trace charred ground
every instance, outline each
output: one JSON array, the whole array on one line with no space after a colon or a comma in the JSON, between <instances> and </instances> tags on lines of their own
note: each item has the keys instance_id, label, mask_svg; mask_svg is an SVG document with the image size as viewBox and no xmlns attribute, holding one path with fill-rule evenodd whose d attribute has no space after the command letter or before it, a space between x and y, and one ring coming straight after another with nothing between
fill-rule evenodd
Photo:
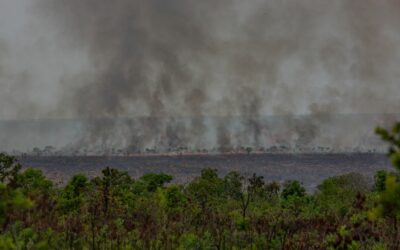
<instances>
[{"instance_id":1,"label":"charred ground","mask_svg":"<svg viewBox=\"0 0 400 250\"><path fill-rule=\"evenodd\" d=\"M273 180L281 182L293 179L300 180L309 191L313 190L320 182L328 177L353 172L361 173L372 180L373 173L381 169L391 170L391 166L385 154L353 153L351 154L235 154L201 155L163 156L112 157L93 156L89 157L24 157L19 159L23 165L41 169L51 178L62 183L76 173L84 173L90 176L98 176L102 169L108 166L126 171L133 177L139 177L146 173L166 173L175 177L174 182L186 182L199 175L203 168L215 168L221 176L231 171L237 171L245 175L255 174L264 176L266 180Z\"/></svg>"}]
</instances>

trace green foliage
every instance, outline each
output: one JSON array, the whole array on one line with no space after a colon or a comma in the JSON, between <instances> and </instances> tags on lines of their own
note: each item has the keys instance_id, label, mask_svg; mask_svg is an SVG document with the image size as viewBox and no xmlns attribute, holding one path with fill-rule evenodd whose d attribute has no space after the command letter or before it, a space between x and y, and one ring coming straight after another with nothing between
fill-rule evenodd
<instances>
[{"instance_id":1,"label":"green foliage","mask_svg":"<svg viewBox=\"0 0 400 250\"><path fill-rule=\"evenodd\" d=\"M370 210L369 215L370 219L375 220L379 218L387 218L392 226L390 231L391 233L390 248L396 249L400 248L398 221L400 218L400 184L396 175L392 175L379 173L377 177L377 186L380 192L376 206ZM400 123L396 123L389 131L383 128L377 128L376 133L381 136L381 139L389 143L389 148L388 155L393 166L400 172ZM382 185L384 181L385 185Z\"/></svg>"},{"instance_id":2,"label":"green foliage","mask_svg":"<svg viewBox=\"0 0 400 250\"><path fill-rule=\"evenodd\" d=\"M209 233L206 233L204 236L200 237L197 235L193 233L188 233L181 236L180 241L179 247L176 249L181 250L211 250L215 249L212 244L212 239Z\"/></svg>"},{"instance_id":3,"label":"green foliage","mask_svg":"<svg viewBox=\"0 0 400 250\"><path fill-rule=\"evenodd\" d=\"M383 216L391 218L395 220L399 219L400 213L400 185L397 176L388 174L382 171L377 173L376 178L376 186L377 190L381 192L379 198L377 206L370 212L370 218L376 218L379 216ZM400 122L391 127L393 128L389 130L378 127L375 132L385 141L390 144L388 155L390 158L393 166L400 172Z\"/></svg>"},{"instance_id":4,"label":"green foliage","mask_svg":"<svg viewBox=\"0 0 400 250\"><path fill-rule=\"evenodd\" d=\"M355 201L356 194L362 194L367 192L369 188L369 184L361 174L351 173L340 176L332 177L325 179L317 188L318 190L316 196L319 206L326 212L334 212L335 214L340 213L343 215L347 213Z\"/></svg>"},{"instance_id":5,"label":"green foliage","mask_svg":"<svg viewBox=\"0 0 400 250\"><path fill-rule=\"evenodd\" d=\"M187 199L182 190L183 189L177 186L172 186L168 188L167 187L165 194L166 201L166 205L169 209L173 209L182 207L187 204Z\"/></svg>"},{"instance_id":6,"label":"green foliage","mask_svg":"<svg viewBox=\"0 0 400 250\"><path fill-rule=\"evenodd\" d=\"M234 171L229 173L224 177L224 189L229 198L236 199L234 200L239 200L241 196L242 192L242 184L243 178L238 172Z\"/></svg>"},{"instance_id":7,"label":"green foliage","mask_svg":"<svg viewBox=\"0 0 400 250\"><path fill-rule=\"evenodd\" d=\"M53 187L53 183L44 176L41 170L29 168L16 176L18 187L22 188L25 192L31 192L34 190L45 190L50 191Z\"/></svg>"},{"instance_id":8,"label":"green foliage","mask_svg":"<svg viewBox=\"0 0 400 250\"><path fill-rule=\"evenodd\" d=\"M287 199L292 196L298 197L302 197L305 196L306 192L305 189L299 181L295 180L290 180L292 181L288 181L284 184L281 196L285 199Z\"/></svg>"},{"instance_id":9,"label":"green foliage","mask_svg":"<svg viewBox=\"0 0 400 250\"><path fill-rule=\"evenodd\" d=\"M374 187L375 191L380 192L384 191L385 190L386 180L388 176L389 175L387 171L382 170L378 170L380 171L377 171L374 177L375 182Z\"/></svg>"},{"instance_id":10,"label":"green foliage","mask_svg":"<svg viewBox=\"0 0 400 250\"><path fill-rule=\"evenodd\" d=\"M0 236L0 250L16 250L17 248L17 247L14 242L14 240L10 234L3 234L1 235Z\"/></svg>"},{"instance_id":11,"label":"green foliage","mask_svg":"<svg viewBox=\"0 0 400 250\"><path fill-rule=\"evenodd\" d=\"M188 184L186 191L189 197L195 201L203 210L210 206L216 205L216 204L222 197L224 193L224 181L218 177L217 173L218 172L214 169L207 168L202 170L201 176L196 178Z\"/></svg>"},{"instance_id":12,"label":"green foliage","mask_svg":"<svg viewBox=\"0 0 400 250\"><path fill-rule=\"evenodd\" d=\"M265 186L265 190L267 199L271 200L277 198L279 194L280 188L280 187L279 183L275 182L267 183Z\"/></svg>"},{"instance_id":13,"label":"green foliage","mask_svg":"<svg viewBox=\"0 0 400 250\"><path fill-rule=\"evenodd\" d=\"M398 170L400 170L400 122L394 125L390 130L386 130L386 129L380 127L376 128L375 132L379 135L380 135L382 139L390 144L389 150L388 154L393 166Z\"/></svg>"},{"instance_id":14,"label":"green foliage","mask_svg":"<svg viewBox=\"0 0 400 250\"><path fill-rule=\"evenodd\" d=\"M7 227L10 222L10 218L14 212L20 212L30 208L33 206L33 202L26 197L20 190L16 189L12 189L8 186L3 183L0 183L0 222L3 226L3 231Z\"/></svg>"},{"instance_id":15,"label":"green foliage","mask_svg":"<svg viewBox=\"0 0 400 250\"><path fill-rule=\"evenodd\" d=\"M385 183L385 188L383 192L381 192L379 198L377 206L371 211L370 216L371 218L375 219L379 216L387 217L395 219L400 219L400 186L397 181L396 177L392 176L388 176Z\"/></svg>"},{"instance_id":16,"label":"green foliage","mask_svg":"<svg viewBox=\"0 0 400 250\"><path fill-rule=\"evenodd\" d=\"M315 194L308 193L299 181L288 181L281 187L277 182L266 183L263 177L255 174L245 177L237 172L231 172L221 178L215 169L204 168L200 175L184 185L170 184L172 176L161 173L150 173L134 180L126 172L106 167L100 176L90 179L80 174L75 175L63 186L56 186L39 170L29 168L23 171L15 158L0 153L0 250L5 249L400 249L398 222L400 218L400 187L398 175L382 171L377 172L373 190L361 175L353 173L326 179L318 186ZM399 169L400 124L390 131L377 129L378 133L391 144L389 155L395 167Z\"/></svg>"},{"instance_id":17,"label":"green foliage","mask_svg":"<svg viewBox=\"0 0 400 250\"><path fill-rule=\"evenodd\" d=\"M66 213L75 212L79 212L80 206L83 204L85 196L85 191L87 190L89 182L86 176L78 174L78 175L73 176L72 178L65 187L62 191L59 203L62 210Z\"/></svg>"},{"instance_id":18,"label":"green foliage","mask_svg":"<svg viewBox=\"0 0 400 250\"><path fill-rule=\"evenodd\" d=\"M139 179L135 184L134 186L134 190L136 193L149 192L155 192L158 188L162 187L167 183L168 183L172 180L172 176L161 173L159 174L152 173L148 173L150 174L146 174Z\"/></svg>"},{"instance_id":19,"label":"green foliage","mask_svg":"<svg viewBox=\"0 0 400 250\"><path fill-rule=\"evenodd\" d=\"M17 175L21 168L21 166L17 161L16 157L5 155L7 154L0 153L0 182L6 183L10 183L12 186L14 183Z\"/></svg>"},{"instance_id":20,"label":"green foliage","mask_svg":"<svg viewBox=\"0 0 400 250\"><path fill-rule=\"evenodd\" d=\"M256 174L253 174L251 178L248 179L249 184L248 187L247 192L253 194L253 196L257 196L261 197L264 195L265 189L265 184L263 178L265 177L261 176L257 176Z\"/></svg>"}]
</instances>

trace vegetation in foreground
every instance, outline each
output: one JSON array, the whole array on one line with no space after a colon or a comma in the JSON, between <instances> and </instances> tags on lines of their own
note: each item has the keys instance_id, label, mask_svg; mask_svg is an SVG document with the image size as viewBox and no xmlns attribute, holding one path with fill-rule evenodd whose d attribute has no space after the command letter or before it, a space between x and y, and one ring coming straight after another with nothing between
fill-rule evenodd
<instances>
[{"instance_id":1,"label":"vegetation in foreground","mask_svg":"<svg viewBox=\"0 0 400 250\"><path fill-rule=\"evenodd\" d=\"M173 177L163 174L147 174L134 181L127 173L109 168L104 169L101 176L89 180L85 175L74 175L64 187L58 187L44 176L40 170L28 169L21 171L21 167L13 157L0 153L0 249L378 249L399 249L400 187L398 174L381 171L376 174L374 187L370 188L360 174L350 174L326 179L313 194L307 194L299 181L290 181L283 184L265 182L262 176L243 177L238 172L232 172L221 178L214 169L204 169L199 177L184 185L169 184ZM400 171L400 123L390 131L378 128L377 133L391 145L389 156L394 166Z\"/></svg>"}]
</instances>

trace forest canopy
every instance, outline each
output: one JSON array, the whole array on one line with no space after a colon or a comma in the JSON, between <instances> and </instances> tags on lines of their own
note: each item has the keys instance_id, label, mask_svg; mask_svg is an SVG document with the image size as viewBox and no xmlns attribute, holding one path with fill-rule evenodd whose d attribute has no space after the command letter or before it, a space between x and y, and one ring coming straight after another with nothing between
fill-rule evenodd
<instances>
[{"instance_id":1,"label":"forest canopy","mask_svg":"<svg viewBox=\"0 0 400 250\"><path fill-rule=\"evenodd\" d=\"M362 174L354 173L328 178L319 185L314 193L308 193L299 181L294 180L283 183L265 181L263 176L256 175L244 176L237 172L231 172L221 177L215 169L207 168L202 170L201 175L184 184L172 183L173 177L162 173L149 173L137 179L131 178L126 172L106 167L99 176L91 179L81 174L76 174L63 186L58 185L44 175L41 170L29 168L23 169L15 157L0 153L0 249L399 249L400 186L399 182L400 158L400 123L389 130L379 128L375 131L390 144L389 156L396 170L392 172L380 171L376 173L374 186L369 185Z\"/></svg>"}]
</instances>

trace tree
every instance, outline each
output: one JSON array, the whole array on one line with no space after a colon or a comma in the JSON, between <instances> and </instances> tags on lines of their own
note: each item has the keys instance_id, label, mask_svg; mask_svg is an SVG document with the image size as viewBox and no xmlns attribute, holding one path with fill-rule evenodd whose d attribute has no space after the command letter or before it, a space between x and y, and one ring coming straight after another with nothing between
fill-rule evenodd
<instances>
[{"instance_id":1,"label":"tree","mask_svg":"<svg viewBox=\"0 0 400 250\"><path fill-rule=\"evenodd\" d=\"M87 207L89 225L91 237L91 243L92 249L96 249L102 239L110 237L104 234L104 228L109 228L109 234L112 234L115 239L121 238L121 222L127 220L129 211L128 210L128 204L130 204L133 199L133 188L134 182L127 172L107 167L102 172L102 176L92 179L88 188L88 195L86 203Z\"/></svg>"},{"instance_id":2,"label":"tree","mask_svg":"<svg viewBox=\"0 0 400 250\"><path fill-rule=\"evenodd\" d=\"M377 171L374 177L375 182L374 187L375 191L380 192L384 191L385 189L385 185L387 178L388 174L387 171L383 170Z\"/></svg>"},{"instance_id":3,"label":"tree","mask_svg":"<svg viewBox=\"0 0 400 250\"><path fill-rule=\"evenodd\" d=\"M16 179L19 172L22 167L18 162L16 158L12 156L9 156L3 153L0 153L0 182L7 183L11 185L15 185Z\"/></svg>"},{"instance_id":4,"label":"tree","mask_svg":"<svg viewBox=\"0 0 400 250\"><path fill-rule=\"evenodd\" d=\"M391 130L387 130L383 128L380 127L376 128L375 132L380 136L382 140L388 142L389 144L389 148L388 155L391 161L393 166L398 170L400 171L400 122L394 125Z\"/></svg>"},{"instance_id":5,"label":"tree","mask_svg":"<svg viewBox=\"0 0 400 250\"><path fill-rule=\"evenodd\" d=\"M254 173L251 177L247 179L248 184L247 182L245 185L246 187L246 191L241 193L240 200L241 210L243 219L247 218L246 217L247 211L249 207L251 200L252 202L255 198L256 196L261 197L260 193L261 194L264 190L263 189L264 185L263 176L258 176Z\"/></svg>"},{"instance_id":6,"label":"tree","mask_svg":"<svg viewBox=\"0 0 400 250\"><path fill-rule=\"evenodd\" d=\"M246 151L249 156L252 151L252 148L250 147L246 147Z\"/></svg>"},{"instance_id":7,"label":"tree","mask_svg":"<svg viewBox=\"0 0 400 250\"><path fill-rule=\"evenodd\" d=\"M39 209L35 213L30 215L31 219L36 219L46 224L54 222L53 212L56 202L54 197L56 192L55 193L53 182L45 177L41 170L29 168L17 175L17 186L19 190L23 192L24 195L34 202L34 207Z\"/></svg>"},{"instance_id":8,"label":"tree","mask_svg":"<svg viewBox=\"0 0 400 250\"><path fill-rule=\"evenodd\" d=\"M154 173L149 173L144 175L134 184L134 192L139 193L146 191L147 192L154 192L159 188L163 187L164 185L172 181L172 176L162 173L158 174Z\"/></svg>"},{"instance_id":9,"label":"tree","mask_svg":"<svg viewBox=\"0 0 400 250\"><path fill-rule=\"evenodd\" d=\"M62 191L61 196L59 202L61 213L64 220L65 240L68 244L71 249L77 248L81 248L81 243L79 240L79 236L81 235L83 228L83 221L84 215L82 211L86 201L86 193L88 188L89 182L86 176L79 174L72 177L71 179Z\"/></svg>"},{"instance_id":10,"label":"tree","mask_svg":"<svg viewBox=\"0 0 400 250\"><path fill-rule=\"evenodd\" d=\"M6 231L10 224L16 223L11 219L17 217L18 212L25 210L33 206L33 202L25 196L21 190L17 189L17 181L19 173L21 166L17 161L15 157L9 156L5 154L1 153L0 156L0 223L1 225L0 232Z\"/></svg>"},{"instance_id":11,"label":"tree","mask_svg":"<svg viewBox=\"0 0 400 250\"><path fill-rule=\"evenodd\" d=\"M41 152L40 148L36 147L34 147L32 151L32 153L36 156L41 156L42 154L42 150Z\"/></svg>"},{"instance_id":12,"label":"tree","mask_svg":"<svg viewBox=\"0 0 400 250\"><path fill-rule=\"evenodd\" d=\"M217 203L219 199L221 199L224 192L224 181L220 178L219 178L217 174L217 170L208 168L201 170L201 176L196 178L191 182L187 186L186 190L188 194L192 199L198 203L203 211Z\"/></svg>"},{"instance_id":13,"label":"tree","mask_svg":"<svg viewBox=\"0 0 400 250\"><path fill-rule=\"evenodd\" d=\"M234 171L227 174L224 179L225 189L229 197L238 200L240 205L241 210L242 218L245 219L247 211L249 207L251 202L256 198L262 198L265 192L265 188L263 178L263 176L258 176L254 173L251 177L246 179L237 172Z\"/></svg>"},{"instance_id":14,"label":"tree","mask_svg":"<svg viewBox=\"0 0 400 250\"><path fill-rule=\"evenodd\" d=\"M45 177L42 171L37 169L29 168L17 175L17 186L21 188L26 194L39 193L43 194L46 193L50 193L53 187L53 183Z\"/></svg>"},{"instance_id":15,"label":"tree","mask_svg":"<svg viewBox=\"0 0 400 250\"><path fill-rule=\"evenodd\" d=\"M248 192L252 194L253 198L255 196L263 197L265 191L265 187L264 177L262 176L257 176L254 172L253 175L247 180L249 181Z\"/></svg>"},{"instance_id":16,"label":"tree","mask_svg":"<svg viewBox=\"0 0 400 250\"><path fill-rule=\"evenodd\" d=\"M94 188L99 190L101 194L102 207L104 215L107 215L110 204L110 202L114 201L119 198L127 198L123 196L128 192L132 191L131 188L134 182L128 174L129 173L106 167L102 172L102 177L98 177L94 178L91 182Z\"/></svg>"},{"instance_id":17,"label":"tree","mask_svg":"<svg viewBox=\"0 0 400 250\"><path fill-rule=\"evenodd\" d=\"M236 171L231 171L233 172L229 172L224 178L224 189L228 197L232 199L239 200L242 194L242 186L243 177Z\"/></svg>"},{"instance_id":18,"label":"tree","mask_svg":"<svg viewBox=\"0 0 400 250\"><path fill-rule=\"evenodd\" d=\"M83 175L79 174L73 176L64 189L61 197L66 206L67 210L76 210L79 206L79 205L82 201L84 194L87 189L89 183L87 177Z\"/></svg>"},{"instance_id":19,"label":"tree","mask_svg":"<svg viewBox=\"0 0 400 250\"><path fill-rule=\"evenodd\" d=\"M374 176L374 191L379 192L381 192L385 190L386 182L387 178L391 176L396 177L396 178L399 182L399 174L394 172L389 172L384 170L380 170L376 172Z\"/></svg>"},{"instance_id":20,"label":"tree","mask_svg":"<svg viewBox=\"0 0 400 250\"><path fill-rule=\"evenodd\" d=\"M269 200L277 198L279 195L280 188L280 184L278 182L274 181L273 182L265 184L265 190L268 201Z\"/></svg>"},{"instance_id":21,"label":"tree","mask_svg":"<svg viewBox=\"0 0 400 250\"><path fill-rule=\"evenodd\" d=\"M0 182L0 233L7 231L9 227L13 224L15 224L17 219L22 212L32 207L34 203L29 199L19 190L13 188L5 184Z\"/></svg>"},{"instance_id":22,"label":"tree","mask_svg":"<svg viewBox=\"0 0 400 250\"><path fill-rule=\"evenodd\" d=\"M286 199L290 197L290 196L301 197L305 196L306 192L305 189L299 181L295 180L290 180L285 183L281 194L284 199Z\"/></svg>"},{"instance_id":23,"label":"tree","mask_svg":"<svg viewBox=\"0 0 400 250\"><path fill-rule=\"evenodd\" d=\"M354 202L354 200L357 194L362 195L366 193L370 188L370 186L365 178L360 174L354 173L350 173L344 175L332 177L325 179L321 184L317 186L316 198L318 199L318 203L320 207L324 209L325 212L341 213L343 215L349 212L349 210Z\"/></svg>"},{"instance_id":24,"label":"tree","mask_svg":"<svg viewBox=\"0 0 400 250\"><path fill-rule=\"evenodd\" d=\"M380 193L377 206L370 211L369 215L371 219L375 219L378 217L383 217L387 218L391 221L393 226L392 246L395 250L399 248L399 235L398 221L400 218L400 185L396 176L385 176L381 173L379 177L380 181L385 178L385 188L382 187L382 183L379 183L379 188L384 190ZM389 143L389 148L388 155L390 159L393 166L400 172L400 122L397 123L389 130L379 127L375 131L383 140Z\"/></svg>"},{"instance_id":25,"label":"tree","mask_svg":"<svg viewBox=\"0 0 400 250\"><path fill-rule=\"evenodd\" d=\"M46 146L43 150L43 154L47 156L50 156L54 154L55 148L53 146L50 145Z\"/></svg>"}]
</instances>

